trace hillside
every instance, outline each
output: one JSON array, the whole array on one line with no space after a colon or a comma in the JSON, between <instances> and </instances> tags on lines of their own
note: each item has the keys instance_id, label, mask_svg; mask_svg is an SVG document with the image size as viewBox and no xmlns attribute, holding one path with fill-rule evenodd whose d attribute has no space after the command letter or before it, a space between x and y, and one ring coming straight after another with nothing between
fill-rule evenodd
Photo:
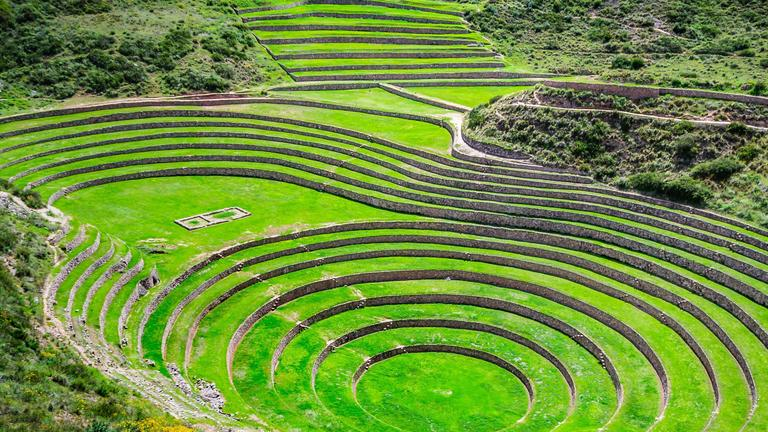
<instances>
[{"instance_id":1,"label":"hillside","mask_svg":"<svg viewBox=\"0 0 768 432\"><path fill-rule=\"evenodd\" d=\"M37 329L44 324L39 289L50 270L51 254L45 239L52 228L50 223L32 213L20 212L18 204L11 204L12 214L4 205L0 212L0 329L0 413L0 429L4 431L76 431L85 429L96 432L147 430L160 432L160 429L138 429L151 424L170 426L178 423L164 417L156 408L114 382L103 377L96 369L84 366L79 356L67 345L49 335L41 335ZM0 201L7 204L8 196L0 193Z\"/></svg>"},{"instance_id":2,"label":"hillside","mask_svg":"<svg viewBox=\"0 0 768 432\"><path fill-rule=\"evenodd\" d=\"M282 72L268 58L253 36L244 27L227 2L197 0L173 3L156 0L101 0L73 1L29 0L0 0L0 113L46 105L58 100L76 97L81 101L87 101L82 96L126 97L182 94L192 92L216 92L245 89L256 89L281 78Z\"/></svg>"},{"instance_id":3,"label":"hillside","mask_svg":"<svg viewBox=\"0 0 768 432\"><path fill-rule=\"evenodd\" d=\"M683 202L710 207L768 227L768 202L764 199L768 181L768 123L768 107L741 103L669 96L632 101L626 97L541 86L530 91L504 98L492 104L476 108L469 117L467 134L489 143L530 155L537 163L562 168L574 168L607 183Z\"/></svg>"},{"instance_id":4,"label":"hillside","mask_svg":"<svg viewBox=\"0 0 768 432\"><path fill-rule=\"evenodd\" d=\"M473 27L491 36L501 51L519 62L521 66L542 71L596 75L608 80L670 86L679 86L750 92L757 94L765 93L768 82L768 3L760 0L672 0L644 1L540 0L536 1L492 0L481 3L481 9L467 16Z\"/></svg>"}]
</instances>

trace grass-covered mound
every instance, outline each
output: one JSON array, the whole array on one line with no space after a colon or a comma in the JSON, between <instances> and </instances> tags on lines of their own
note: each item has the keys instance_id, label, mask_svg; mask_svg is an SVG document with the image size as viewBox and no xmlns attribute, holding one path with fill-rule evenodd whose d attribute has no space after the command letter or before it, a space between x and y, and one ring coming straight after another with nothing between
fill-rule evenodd
<instances>
[{"instance_id":1,"label":"grass-covered mound","mask_svg":"<svg viewBox=\"0 0 768 432\"><path fill-rule=\"evenodd\" d=\"M529 154L539 163L565 168L575 168L608 183L685 202L708 206L762 224L768 223L765 198L768 153L764 119L766 107L758 105L670 96L633 101L624 97L545 87L539 87L528 92L508 97L478 108L470 114L468 123L470 136Z\"/></svg>"}]
</instances>

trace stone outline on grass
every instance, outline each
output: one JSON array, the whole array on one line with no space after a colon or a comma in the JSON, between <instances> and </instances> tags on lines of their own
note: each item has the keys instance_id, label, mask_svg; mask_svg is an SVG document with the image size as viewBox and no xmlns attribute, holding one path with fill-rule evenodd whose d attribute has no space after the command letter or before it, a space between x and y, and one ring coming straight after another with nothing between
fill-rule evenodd
<instances>
[{"instance_id":1,"label":"stone outline on grass","mask_svg":"<svg viewBox=\"0 0 768 432\"><path fill-rule=\"evenodd\" d=\"M173 222L190 231L192 231L244 218L250 216L251 213L237 206L234 206L207 212L202 214L190 216L175 220ZM221 218L216 218L214 215L227 212L235 212L232 216Z\"/></svg>"}]
</instances>

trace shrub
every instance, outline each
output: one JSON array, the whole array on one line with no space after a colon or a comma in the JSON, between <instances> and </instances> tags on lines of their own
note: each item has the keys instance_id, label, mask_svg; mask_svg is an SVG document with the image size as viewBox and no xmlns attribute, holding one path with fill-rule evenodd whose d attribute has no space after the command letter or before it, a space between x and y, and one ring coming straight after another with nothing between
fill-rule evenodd
<instances>
[{"instance_id":1,"label":"shrub","mask_svg":"<svg viewBox=\"0 0 768 432\"><path fill-rule=\"evenodd\" d=\"M759 63L760 67L765 68L763 69L768 69L768 58L762 58Z\"/></svg>"},{"instance_id":2,"label":"shrub","mask_svg":"<svg viewBox=\"0 0 768 432\"><path fill-rule=\"evenodd\" d=\"M664 194L669 198L673 200L699 205L704 204L712 195L712 191L703 183L689 177L684 176L673 180L666 183L664 189Z\"/></svg>"},{"instance_id":3,"label":"shrub","mask_svg":"<svg viewBox=\"0 0 768 432\"><path fill-rule=\"evenodd\" d=\"M483 113L482 107L478 107L471 110L468 116L467 125L469 129L474 129L482 125L485 121L485 117Z\"/></svg>"},{"instance_id":4,"label":"shrub","mask_svg":"<svg viewBox=\"0 0 768 432\"><path fill-rule=\"evenodd\" d=\"M612 68L617 69L624 69L639 70L645 66L645 62L643 58L639 57L630 57L619 55L614 58L612 62Z\"/></svg>"},{"instance_id":5,"label":"shrub","mask_svg":"<svg viewBox=\"0 0 768 432\"><path fill-rule=\"evenodd\" d=\"M675 154L678 158L687 159L692 159L698 154L699 150L699 146L696 140L696 136L692 134L685 134L680 137L674 142Z\"/></svg>"},{"instance_id":6,"label":"shrub","mask_svg":"<svg viewBox=\"0 0 768 432\"><path fill-rule=\"evenodd\" d=\"M747 132L748 131L748 127L743 123L739 122L732 122L726 127L726 131L730 133L737 134L743 134Z\"/></svg>"},{"instance_id":7,"label":"shrub","mask_svg":"<svg viewBox=\"0 0 768 432\"><path fill-rule=\"evenodd\" d=\"M694 130L695 126L693 122L686 120L678 122L673 126L673 132L679 135L681 135Z\"/></svg>"},{"instance_id":8,"label":"shrub","mask_svg":"<svg viewBox=\"0 0 768 432\"><path fill-rule=\"evenodd\" d=\"M750 162L758 157L761 151L759 147L754 144L748 144L741 147L737 150L736 154L738 159L744 162Z\"/></svg>"},{"instance_id":9,"label":"shrub","mask_svg":"<svg viewBox=\"0 0 768 432\"><path fill-rule=\"evenodd\" d=\"M752 87L750 91L752 95L762 96L763 95L768 94L768 87L765 83L761 82L756 82Z\"/></svg>"},{"instance_id":10,"label":"shrub","mask_svg":"<svg viewBox=\"0 0 768 432\"><path fill-rule=\"evenodd\" d=\"M630 176L627 180L623 182L624 186L644 192L662 196L672 200L700 205L712 196L712 192L706 185L699 181L687 176L671 179L657 172L644 172Z\"/></svg>"},{"instance_id":11,"label":"shrub","mask_svg":"<svg viewBox=\"0 0 768 432\"><path fill-rule=\"evenodd\" d=\"M18 237L17 233L13 230L11 226L1 225L0 228L0 253L6 254L12 250L18 241Z\"/></svg>"},{"instance_id":12,"label":"shrub","mask_svg":"<svg viewBox=\"0 0 768 432\"><path fill-rule=\"evenodd\" d=\"M0 26L7 27L11 26L14 20L12 7L8 0L0 0Z\"/></svg>"},{"instance_id":13,"label":"shrub","mask_svg":"<svg viewBox=\"0 0 768 432\"><path fill-rule=\"evenodd\" d=\"M25 204L31 208L35 209L39 209L45 207L45 204L42 199L38 192L30 190L20 190L15 188L12 192L22 200Z\"/></svg>"},{"instance_id":14,"label":"shrub","mask_svg":"<svg viewBox=\"0 0 768 432\"><path fill-rule=\"evenodd\" d=\"M742 163L730 157L722 157L711 161L701 163L695 166L691 171L691 175L696 178L705 178L717 181L722 181L726 180L736 173L742 170L744 166Z\"/></svg>"}]
</instances>

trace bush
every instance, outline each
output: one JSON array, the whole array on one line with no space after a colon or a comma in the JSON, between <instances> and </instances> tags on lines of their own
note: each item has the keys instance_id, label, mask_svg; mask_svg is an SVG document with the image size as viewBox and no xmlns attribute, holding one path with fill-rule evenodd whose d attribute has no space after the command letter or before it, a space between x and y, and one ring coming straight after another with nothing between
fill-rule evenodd
<instances>
[{"instance_id":1,"label":"bush","mask_svg":"<svg viewBox=\"0 0 768 432\"><path fill-rule=\"evenodd\" d=\"M615 69L622 69L639 70L645 66L645 62L643 58L639 57L629 57L621 55L614 58L611 67Z\"/></svg>"},{"instance_id":2,"label":"bush","mask_svg":"<svg viewBox=\"0 0 768 432\"><path fill-rule=\"evenodd\" d=\"M7 0L0 0L0 26L6 27L6 26L10 27L14 22L13 11L10 2Z\"/></svg>"},{"instance_id":3,"label":"bush","mask_svg":"<svg viewBox=\"0 0 768 432\"><path fill-rule=\"evenodd\" d=\"M738 122L731 122L726 128L727 132L739 135L743 134L747 132L748 132L748 128L744 123Z\"/></svg>"},{"instance_id":4,"label":"bush","mask_svg":"<svg viewBox=\"0 0 768 432\"><path fill-rule=\"evenodd\" d=\"M739 160L747 163L752 161L758 157L761 151L759 147L754 144L749 144L744 146L743 146L737 150L736 154Z\"/></svg>"},{"instance_id":5,"label":"bush","mask_svg":"<svg viewBox=\"0 0 768 432\"><path fill-rule=\"evenodd\" d=\"M0 253L5 255L13 249L16 244L18 240L18 236L16 232L9 226L2 225L0 228Z\"/></svg>"},{"instance_id":6,"label":"bush","mask_svg":"<svg viewBox=\"0 0 768 432\"><path fill-rule=\"evenodd\" d=\"M742 163L730 157L722 157L711 161L701 163L695 166L691 171L691 177L697 178L704 179L702 178L711 179L717 181L722 181L726 180L736 173L742 170L744 166Z\"/></svg>"},{"instance_id":7,"label":"bush","mask_svg":"<svg viewBox=\"0 0 768 432\"><path fill-rule=\"evenodd\" d=\"M680 137L674 142L675 154L678 158L687 159L692 159L698 154L699 150L699 146L696 140L696 136L692 134L685 134Z\"/></svg>"},{"instance_id":8,"label":"bush","mask_svg":"<svg viewBox=\"0 0 768 432\"><path fill-rule=\"evenodd\" d=\"M723 37L701 45L695 49L695 52L699 54L707 54L728 55L738 51L744 51L750 49L751 45L750 41L744 37Z\"/></svg>"},{"instance_id":9,"label":"bush","mask_svg":"<svg viewBox=\"0 0 768 432\"><path fill-rule=\"evenodd\" d=\"M467 127L470 129L474 129L482 125L485 121L485 116L483 112L483 107L478 107L471 110L468 116Z\"/></svg>"},{"instance_id":10,"label":"bush","mask_svg":"<svg viewBox=\"0 0 768 432\"><path fill-rule=\"evenodd\" d=\"M661 196L676 201L699 205L703 204L712 196L712 192L706 185L699 181L687 176L671 179L657 172L645 172L631 175L622 185L636 190Z\"/></svg>"},{"instance_id":11,"label":"bush","mask_svg":"<svg viewBox=\"0 0 768 432\"><path fill-rule=\"evenodd\" d=\"M761 82L756 82L752 87L750 91L752 95L760 96L768 94L768 87L765 83Z\"/></svg>"},{"instance_id":12,"label":"bush","mask_svg":"<svg viewBox=\"0 0 768 432\"><path fill-rule=\"evenodd\" d=\"M214 72L195 69L188 69L178 73L166 76L164 80L167 86L172 89L180 92L189 91L199 91L220 92L229 89L229 82L218 75Z\"/></svg>"},{"instance_id":13,"label":"bush","mask_svg":"<svg viewBox=\"0 0 768 432\"><path fill-rule=\"evenodd\" d=\"M686 202L691 204L702 205L712 196L712 191L704 184L696 180L689 177L681 177L665 183L664 194L669 198L676 201Z\"/></svg>"},{"instance_id":14,"label":"bush","mask_svg":"<svg viewBox=\"0 0 768 432\"><path fill-rule=\"evenodd\" d=\"M768 58L762 58L759 63L760 67L765 68L763 69L768 69Z\"/></svg>"}]
</instances>

